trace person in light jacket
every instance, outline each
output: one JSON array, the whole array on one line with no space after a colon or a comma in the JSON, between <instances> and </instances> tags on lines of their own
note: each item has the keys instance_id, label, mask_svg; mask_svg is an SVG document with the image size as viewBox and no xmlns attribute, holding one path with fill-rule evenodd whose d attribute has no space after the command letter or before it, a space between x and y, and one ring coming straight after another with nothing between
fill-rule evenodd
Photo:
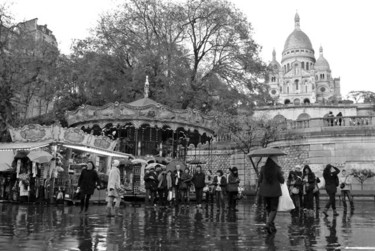
<instances>
[{"instance_id":1,"label":"person in light jacket","mask_svg":"<svg viewBox=\"0 0 375 251\"><path fill-rule=\"evenodd\" d=\"M351 175L346 173L346 170L342 170L341 173L341 175L339 175L339 180L341 192L341 198L343 203L344 209L345 211L347 207L346 198L347 197L348 199L352 210L354 209L354 205L353 198L350 191L350 186L352 182L352 178Z\"/></svg>"},{"instance_id":2,"label":"person in light jacket","mask_svg":"<svg viewBox=\"0 0 375 251\"><path fill-rule=\"evenodd\" d=\"M109 174L107 190L107 216L109 217L113 216L112 212L114 208L114 214L116 216L121 216L120 212L119 214L119 209L121 200L120 193L122 188L121 187L121 182L120 171L118 168L119 164L119 160L113 160L112 163L112 168ZM116 198L116 202L114 207L113 209L113 203Z\"/></svg>"}]
</instances>

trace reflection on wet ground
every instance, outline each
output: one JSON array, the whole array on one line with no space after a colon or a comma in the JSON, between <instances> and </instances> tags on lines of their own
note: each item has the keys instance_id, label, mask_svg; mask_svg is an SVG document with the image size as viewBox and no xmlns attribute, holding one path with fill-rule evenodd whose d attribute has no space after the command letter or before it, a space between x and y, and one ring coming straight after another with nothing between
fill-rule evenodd
<instances>
[{"instance_id":1,"label":"reflection on wet ground","mask_svg":"<svg viewBox=\"0 0 375 251\"><path fill-rule=\"evenodd\" d=\"M79 208L66 206L47 206L0 204L0 250L112 250L249 250L375 250L375 202L357 202L355 212L343 214L343 209L339 208L340 216L323 218L321 214L314 217L293 217L288 213L279 213L276 220L277 234L269 235L263 230L265 215L253 208L251 202L241 201L238 212L218 212L215 207L208 205L199 210L195 208L162 210L151 208L123 206L123 217L115 218L107 218L104 213L105 206L92 206L88 215L78 215Z\"/></svg>"}]
</instances>

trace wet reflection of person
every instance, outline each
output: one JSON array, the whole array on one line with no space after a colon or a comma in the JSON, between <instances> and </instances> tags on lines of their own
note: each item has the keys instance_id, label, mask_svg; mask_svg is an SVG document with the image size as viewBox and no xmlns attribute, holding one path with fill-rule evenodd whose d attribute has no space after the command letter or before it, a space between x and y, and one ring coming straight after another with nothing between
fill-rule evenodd
<instances>
[{"instance_id":1,"label":"wet reflection of person","mask_svg":"<svg viewBox=\"0 0 375 251\"><path fill-rule=\"evenodd\" d=\"M78 249L81 250L92 250L93 245L92 241L91 232L89 228L89 224L88 219L87 217L81 217L80 220L80 222L78 234L77 239L78 237Z\"/></svg>"},{"instance_id":2,"label":"wet reflection of person","mask_svg":"<svg viewBox=\"0 0 375 251\"><path fill-rule=\"evenodd\" d=\"M332 223L326 218L325 217L324 221L329 231L329 236L326 236L327 246L327 250L338 250L336 249L341 246L340 245L338 242L338 238L337 236L336 225L337 225L336 218L333 218Z\"/></svg>"}]
</instances>

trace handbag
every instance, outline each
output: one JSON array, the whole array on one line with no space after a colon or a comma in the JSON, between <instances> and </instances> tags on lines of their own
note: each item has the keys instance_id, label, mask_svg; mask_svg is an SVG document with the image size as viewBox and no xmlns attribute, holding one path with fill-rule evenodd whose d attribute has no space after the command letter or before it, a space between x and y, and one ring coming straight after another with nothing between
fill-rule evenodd
<instances>
[{"instance_id":1,"label":"handbag","mask_svg":"<svg viewBox=\"0 0 375 251\"><path fill-rule=\"evenodd\" d=\"M292 194L299 194L299 188L295 187L293 187L291 191Z\"/></svg>"},{"instance_id":2,"label":"handbag","mask_svg":"<svg viewBox=\"0 0 375 251\"><path fill-rule=\"evenodd\" d=\"M168 193L167 200L170 201L173 199L173 195L172 191L169 191Z\"/></svg>"},{"instance_id":3,"label":"handbag","mask_svg":"<svg viewBox=\"0 0 375 251\"><path fill-rule=\"evenodd\" d=\"M341 189L345 188L345 183L341 183L340 186Z\"/></svg>"},{"instance_id":4,"label":"handbag","mask_svg":"<svg viewBox=\"0 0 375 251\"><path fill-rule=\"evenodd\" d=\"M209 191L209 187L207 186L206 185L203 189L203 192L208 192Z\"/></svg>"},{"instance_id":5,"label":"handbag","mask_svg":"<svg viewBox=\"0 0 375 251\"><path fill-rule=\"evenodd\" d=\"M295 207L293 201L290 196L287 186L284 182L283 184L280 184L281 188L282 194L279 198L279 202L278 206L277 211L289 211L295 209Z\"/></svg>"}]
</instances>

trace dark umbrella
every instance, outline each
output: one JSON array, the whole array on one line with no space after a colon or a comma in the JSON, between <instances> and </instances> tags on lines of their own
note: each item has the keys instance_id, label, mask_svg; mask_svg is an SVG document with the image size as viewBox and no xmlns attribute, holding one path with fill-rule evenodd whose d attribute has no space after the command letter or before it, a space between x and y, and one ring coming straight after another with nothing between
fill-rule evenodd
<instances>
[{"instance_id":1,"label":"dark umbrella","mask_svg":"<svg viewBox=\"0 0 375 251\"><path fill-rule=\"evenodd\" d=\"M258 149L251 151L250 152L248 155L250 157L264 157L275 156L279 156L288 155L280 150L281 149L275 148L260 148L262 149Z\"/></svg>"},{"instance_id":2,"label":"dark umbrella","mask_svg":"<svg viewBox=\"0 0 375 251\"><path fill-rule=\"evenodd\" d=\"M202 164L206 164L206 161L198 159L195 159L187 161L187 163L192 164L197 164L195 165Z\"/></svg>"},{"instance_id":3,"label":"dark umbrella","mask_svg":"<svg viewBox=\"0 0 375 251\"><path fill-rule=\"evenodd\" d=\"M176 165L180 165L181 166L181 170L183 170L187 167L186 166L182 161L176 160L172 160L166 167L167 172L169 170L174 171L176 169Z\"/></svg>"}]
</instances>

